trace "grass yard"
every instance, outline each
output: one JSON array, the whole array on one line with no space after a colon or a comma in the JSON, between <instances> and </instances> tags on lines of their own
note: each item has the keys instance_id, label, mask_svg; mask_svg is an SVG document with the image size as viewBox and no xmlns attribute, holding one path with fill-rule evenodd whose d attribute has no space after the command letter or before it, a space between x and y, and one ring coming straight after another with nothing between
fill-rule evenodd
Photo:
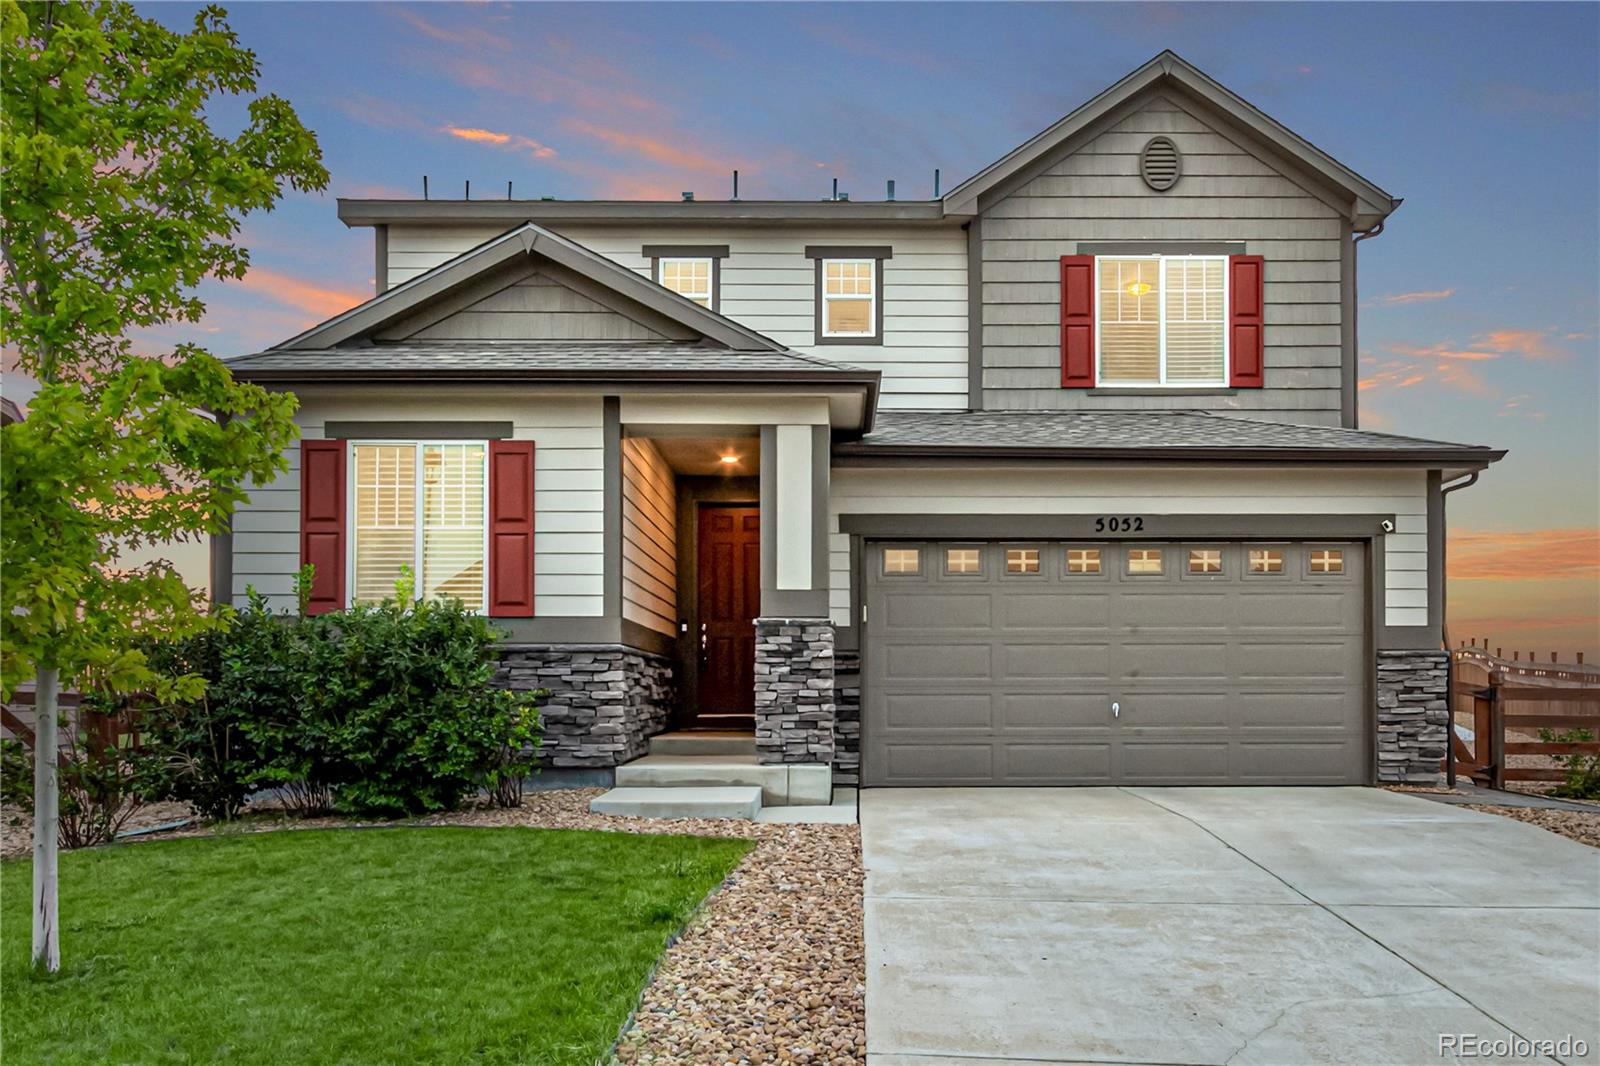
<instances>
[{"instance_id":1,"label":"grass yard","mask_svg":"<svg viewBox=\"0 0 1600 1066\"><path fill-rule=\"evenodd\" d=\"M369 830L284 831L124 845L62 855L63 969L41 980L29 972L31 863L13 860L0 867L0 1036L7 1063L510 1063L591 1064L613 1041L666 941L752 846L743 840L536 829L397 828Z\"/></svg>"}]
</instances>

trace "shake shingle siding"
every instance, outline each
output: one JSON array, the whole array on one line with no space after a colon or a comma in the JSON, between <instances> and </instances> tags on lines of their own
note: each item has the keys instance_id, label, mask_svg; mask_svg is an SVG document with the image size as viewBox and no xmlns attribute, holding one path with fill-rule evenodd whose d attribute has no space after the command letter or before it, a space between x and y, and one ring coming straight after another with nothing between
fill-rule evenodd
<instances>
[{"instance_id":1,"label":"shake shingle siding","mask_svg":"<svg viewBox=\"0 0 1600 1066\"><path fill-rule=\"evenodd\" d=\"M986 409L1090 410L1216 409L1313 424L1339 425L1342 329L1340 258L1346 223L1333 207L1166 96L1156 98L986 209L983 222L984 404ZM1078 253L1078 243L1124 241L1243 242L1245 254L1265 256L1265 388L1221 396L1131 396L1060 388L1060 255ZM1154 192L1139 178L1139 151L1157 133L1171 137L1182 155L1182 177L1170 192Z\"/></svg>"}]
</instances>

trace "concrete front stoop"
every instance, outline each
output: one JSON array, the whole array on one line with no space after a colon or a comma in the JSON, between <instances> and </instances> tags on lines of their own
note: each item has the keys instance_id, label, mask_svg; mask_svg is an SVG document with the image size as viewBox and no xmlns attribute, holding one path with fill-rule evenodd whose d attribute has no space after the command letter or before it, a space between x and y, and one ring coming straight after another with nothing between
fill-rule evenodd
<instances>
[{"instance_id":1,"label":"concrete front stoop","mask_svg":"<svg viewBox=\"0 0 1600 1066\"><path fill-rule=\"evenodd\" d=\"M762 807L828 807L834 800L831 767L821 764L765 764L758 762L752 735L684 732L664 734L651 739L651 753L616 768L614 789L590 802L592 812L646 817L681 818L756 818Z\"/></svg>"}]
</instances>

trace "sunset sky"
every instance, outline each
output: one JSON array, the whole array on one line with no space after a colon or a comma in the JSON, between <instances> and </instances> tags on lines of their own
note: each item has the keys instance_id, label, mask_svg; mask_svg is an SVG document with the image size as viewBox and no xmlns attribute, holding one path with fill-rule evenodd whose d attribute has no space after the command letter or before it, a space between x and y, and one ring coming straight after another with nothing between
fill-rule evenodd
<instances>
[{"instance_id":1,"label":"sunset sky","mask_svg":"<svg viewBox=\"0 0 1600 1066\"><path fill-rule=\"evenodd\" d=\"M1600 654L1600 201L1599 194L1600 7L1592 4L1064 5L401 5L266 3L233 7L230 22L261 59L264 88L287 96L318 135L334 181L327 195L292 197L273 213L248 219L243 237L256 265L244 282L209 285L205 343L222 356L258 350L372 294L372 233L339 224L333 197L417 196L427 173L435 196L503 196L509 179L518 197L725 198L736 167L744 198L823 198L833 177L856 199L880 198L889 177L903 199L929 197L936 166L946 190L1168 47L1405 202L1381 237L1361 244L1362 428L1510 448L1511 455L1450 501L1452 635L1485 637L1509 650ZM174 3L145 9L170 24L186 23L195 8Z\"/></svg>"}]
</instances>

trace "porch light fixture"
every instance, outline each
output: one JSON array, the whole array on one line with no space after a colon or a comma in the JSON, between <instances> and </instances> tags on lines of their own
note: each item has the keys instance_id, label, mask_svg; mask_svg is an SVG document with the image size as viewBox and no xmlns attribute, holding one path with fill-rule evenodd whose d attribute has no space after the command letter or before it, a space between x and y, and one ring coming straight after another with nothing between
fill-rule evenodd
<instances>
[{"instance_id":1,"label":"porch light fixture","mask_svg":"<svg viewBox=\"0 0 1600 1066\"><path fill-rule=\"evenodd\" d=\"M720 462L727 465L735 465L740 461L740 457L738 455L730 454L725 454L720 457Z\"/></svg>"}]
</instances>

